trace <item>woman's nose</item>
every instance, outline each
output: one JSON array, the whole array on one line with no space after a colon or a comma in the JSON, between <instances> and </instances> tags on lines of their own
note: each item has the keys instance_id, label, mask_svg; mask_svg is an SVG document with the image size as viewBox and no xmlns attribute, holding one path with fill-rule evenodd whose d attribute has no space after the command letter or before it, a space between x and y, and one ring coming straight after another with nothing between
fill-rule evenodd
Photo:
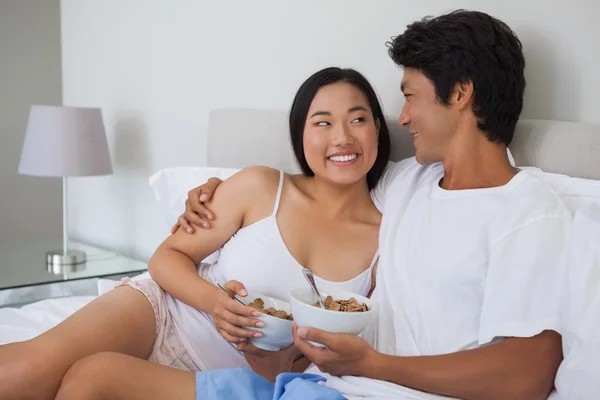
<instances>
[{"instance_id":1,"label":"woman's nose","mask_svg":"<svg viewBox=\"0 0 600 400\"><path fill-rule=\"evenodd\" d=\"M338 146L342 146L354 143L354 141L349 127L344 125L338 125L333 131L333 136L332 141L333 145Z\"/></svg>"}]
</instances>

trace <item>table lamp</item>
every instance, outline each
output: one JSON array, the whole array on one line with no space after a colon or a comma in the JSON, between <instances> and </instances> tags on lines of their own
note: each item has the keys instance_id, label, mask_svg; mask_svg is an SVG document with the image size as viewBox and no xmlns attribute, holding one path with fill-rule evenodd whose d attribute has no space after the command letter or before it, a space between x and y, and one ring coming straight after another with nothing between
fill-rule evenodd
<instances>
[{"instance_id":1,"label":"table lamp","mask_svg":"<svg viewBox=\"0 0 600 400\"><path fill-rule=\"evenodd\" d=\"M18 171L24 175L51 177L62 177L63 203L63 249L47 252L47 262L48 268L77 265L85 262L86 256L84 252L68 249L68 205L67 177L105 175L112 173L112 167L101 110L97 108L64 107L33 105L31 108Z\"/></svg>"}]
</instances>

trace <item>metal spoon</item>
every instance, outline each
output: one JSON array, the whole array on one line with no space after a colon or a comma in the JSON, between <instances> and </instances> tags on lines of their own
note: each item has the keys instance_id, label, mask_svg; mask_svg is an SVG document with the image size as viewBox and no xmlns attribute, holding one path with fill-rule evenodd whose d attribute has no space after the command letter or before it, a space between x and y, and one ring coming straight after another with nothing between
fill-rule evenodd
<instances>
[{"instance_id":1,"label":"metal spoon","mask_svg":"<svg viewBox=\"0 0 600 400\"><path fill-rule=\"evenodd\" d=\"M313 274L311 270L305 267L304 267L302 271L304 276L308 282L317 298L321 308L325 309L325 306L316 284L314 278Z\"/></svg>"},{"instance_id":2,"label":"metal spoon","mask_svg":"<svg viewBox=\"0 0 600 400\"><path fill-rule=\"evenodd\" d=\"M239 303L245 306L247 305L242 302L242 301L238 299L236 295L224 287L219 283L217 282L218 287L228 294L230 297Z\"/></svg>"}]
</instances>

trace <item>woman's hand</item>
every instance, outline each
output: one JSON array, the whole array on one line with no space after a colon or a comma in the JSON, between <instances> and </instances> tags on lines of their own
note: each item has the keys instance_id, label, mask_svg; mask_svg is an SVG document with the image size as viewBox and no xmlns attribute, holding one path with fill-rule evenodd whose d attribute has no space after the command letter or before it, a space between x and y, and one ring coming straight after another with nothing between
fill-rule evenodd
<instances>
[{"instance_id":1,"label":"woman's hand","mask_svg":"<svg viewBox=\"0 0 600 400\"><path fill-rule=\"evenodd\" d=\"M251 367L253 371L270 381L274 382L278 374L285 372L290 372L295 359L301 354L297 348L293 345L276 352L261 350L249 343L241 343L237 345L238 350L242 351L248 363Z\"/></svg>"},{"instance_id":2,"label":"woman's hand","mask_svg":"<svg viewBox=\"0 0 600 400\"><path fill-rule=\"evenodd\" d=\"M180 227L190 234L194 233L194 229L191 224L207 229L211 228L211 223L215 218L214 214L203 204L211 199L217 187L223 182L221 179L213 177L202 185L189 191L188 198L185 203L186 209L184 213L179 217L177 222L171 229L171 233L175 233Z\"/></svg>"},{"instance_id":3,"label":"woman's hand","mask_svg":"<svg viewBox=\"0 0 600 400\"><path fill-rule=\"evenodd\" d=\"M261 332L257 330L249 330L241 327L252 327L263 328L265 324L261 321L251 317L256 317L260 316L260 312L253 308L241 304L232 298L233 294L243 297L247 296L247 291L241 283L236 281L230 281L223 285L230 293L229 294L221 290L217 291L211 311L209 313L213 319L218 332L228 341L232 343L238 343L246 341L249 338L257 338L262 336Z\"/></svg>"}]
</instances>

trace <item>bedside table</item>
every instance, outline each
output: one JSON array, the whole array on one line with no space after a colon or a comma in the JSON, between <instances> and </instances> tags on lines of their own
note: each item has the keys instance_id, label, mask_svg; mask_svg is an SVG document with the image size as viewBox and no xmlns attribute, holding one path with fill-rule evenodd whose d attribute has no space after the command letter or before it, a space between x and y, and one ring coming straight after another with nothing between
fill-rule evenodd
<instances>
[{"instance_id":1,"label":"bedside table","mask_svg":"<svg viewBox=\"0 0 600 400\"><path fill-rule=\"evenodd\" d=\"M0 307L9 306L17 306L49 298L72 296L93 295L98 295L97 282L99 278L119 279L125 276L134 276L147 271L147 263L86 244L74 241L69 242L70 248L85 251L88 258L85 263L73 266L61 273L54 273L47 268L46 261L46 252L62 248L62 238L29 238L27 239L10 239L0 241Z\"/></svg>"}]
</instances>

